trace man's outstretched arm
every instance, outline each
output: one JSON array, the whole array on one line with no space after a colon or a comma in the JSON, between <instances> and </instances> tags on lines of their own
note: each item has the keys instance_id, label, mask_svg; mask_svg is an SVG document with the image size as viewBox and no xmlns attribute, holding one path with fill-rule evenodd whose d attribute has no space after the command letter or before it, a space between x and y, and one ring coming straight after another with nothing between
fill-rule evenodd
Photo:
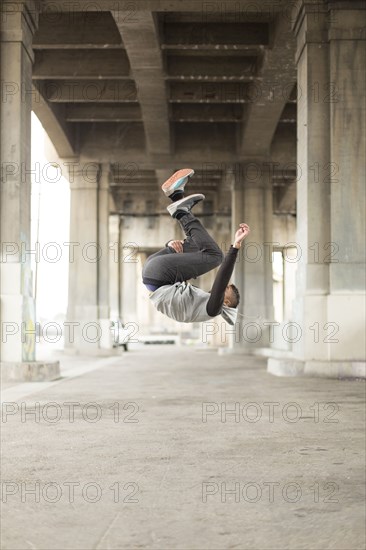
<instances>
[{"instance_id":1,"label":"man's outstretched arm","mask_svg":"<svg viewBox=\"0 0 366 550\"><path fill-rule=\"evenodd\" d=\"M241 246L241 244L250 231L249 225L242 223L239 227L235 234L234 241L226 255L222 264L221 265L217 274L212 288L210 297L206 307L207 314L214 317L221 312L225 297L225 291L229 282L234 269L235 264L238 251Z\"/></svg>"}]
</instances>

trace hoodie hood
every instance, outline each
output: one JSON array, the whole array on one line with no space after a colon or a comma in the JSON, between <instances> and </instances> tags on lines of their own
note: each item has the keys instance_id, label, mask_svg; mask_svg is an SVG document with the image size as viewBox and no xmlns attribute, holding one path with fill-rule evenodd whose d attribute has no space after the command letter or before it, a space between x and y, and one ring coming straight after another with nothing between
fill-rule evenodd
<instances>
[{"instance_id":1,"label":"hoodie hood","mask_svg":"<svg viewBox=\"0 0 366 550\"><path fill-rule=\"evenodd\" d=\"M221 315L228 324L233 325L235 324L237 317L238 313L237 308L231 308L224 305L222 310Z\"/></svg>"}]
</instances>

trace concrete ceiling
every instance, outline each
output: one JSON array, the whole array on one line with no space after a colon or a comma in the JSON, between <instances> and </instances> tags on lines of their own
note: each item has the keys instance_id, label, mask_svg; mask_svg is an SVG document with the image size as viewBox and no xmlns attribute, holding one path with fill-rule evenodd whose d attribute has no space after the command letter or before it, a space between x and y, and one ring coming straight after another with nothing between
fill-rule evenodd
<instances>
[{"instance_id":1,"label":"concrete ceiling","mask_svg":"<svg viewBox=\"0 0 366 550\"><path fill-rule=\"evenodd\" d=\"M36 91L33 108L50 136L61 157L80 156L98 162L110 162L112 167L112 186L116 197L126 189L156 189L162 171L190 165L201 173L205 164L211 163L212 192L222 183L227 167L234 163L259 160L273 162L275 166L273 181L275 192L274 209L278 212L295 212L294 175L282 168L296 161L296 95L295 40L292 34L285 2L276 2L270 11L258 11L253 2L241 2L242 11L205 10L200 2L174 0L127 3L103 2L103 12L97 10L97 4L80 0L77 4L79 11L70 11L70 3L54 0L42 2L38 29L34 37L35 63L33 73L33 83ZM122 182L119 173L130 166L137 166L138 170ZM202 183L202 177L197 176L197 186Z\"/></svg>"}]
</instances>

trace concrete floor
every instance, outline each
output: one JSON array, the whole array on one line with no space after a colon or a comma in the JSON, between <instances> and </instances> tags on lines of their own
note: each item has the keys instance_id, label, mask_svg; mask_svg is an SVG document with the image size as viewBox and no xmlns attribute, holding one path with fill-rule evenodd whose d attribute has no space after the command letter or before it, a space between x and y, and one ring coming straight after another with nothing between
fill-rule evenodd
<instances>
[{"instance_id":1,"label":"concrete floor","mask_svg":"<svg viewBox=\"0 0 366 550\"><path fill-rule=\"evenodd\" d=\"M2 496L2 549L255 549L343 549L363 549L365 545L364 455L365 451L364 382L321 379L279 378L267 374L264 360L242 356L220 356L215 352L190 349L177 350L168 346L147 346L116 357L105 359L64 358L63 365L77 365L63 381L43 386L5 387L3 409L13 413L2 417L2 451L3 473ZM40 418L20 415L25 405L34 407ZM241 416L225 416L225 408L233 408L236 401ZM263 403L273 403L275 414L270 422L270 406ZM212 413L202 421L202 409ZM74 402L74 423L72 418L70 402ZM76 482L73 499L70 485ZM62 417L53 422L56 412ZM36 495L26 492L36 488Z\"/></svg>"}]
</instances>

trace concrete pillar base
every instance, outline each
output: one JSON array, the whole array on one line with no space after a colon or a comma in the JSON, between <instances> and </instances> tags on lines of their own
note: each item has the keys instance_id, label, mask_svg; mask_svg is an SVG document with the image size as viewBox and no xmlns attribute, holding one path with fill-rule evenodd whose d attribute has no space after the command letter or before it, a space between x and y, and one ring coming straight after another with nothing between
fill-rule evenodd
<instances>
[{"instance_id":1,"label":"concrete pillar base","mask_svg":"<svg viewBox=\"0 0 366 550\"><path fill-rule=\"evenodd\" d=\"M327 378L366 378L366 363L362 361L302 361L286 357L279 358L272 357L268 359L267 368L268 372L277 376L307 376Z\"/></svg>"},{"instance_id":2,"label":"concrete pillar base","mask_svg":"<svg viewBox=\"0 0 366 550\"><path fill-rule=\"evenodd\" d=\"M45 362L35 361L33 362L1 362L0 364L1 378L2 382L37 382L54 380L60 377L60 365L59 361Z\"/></svg>"}]
</instances>

